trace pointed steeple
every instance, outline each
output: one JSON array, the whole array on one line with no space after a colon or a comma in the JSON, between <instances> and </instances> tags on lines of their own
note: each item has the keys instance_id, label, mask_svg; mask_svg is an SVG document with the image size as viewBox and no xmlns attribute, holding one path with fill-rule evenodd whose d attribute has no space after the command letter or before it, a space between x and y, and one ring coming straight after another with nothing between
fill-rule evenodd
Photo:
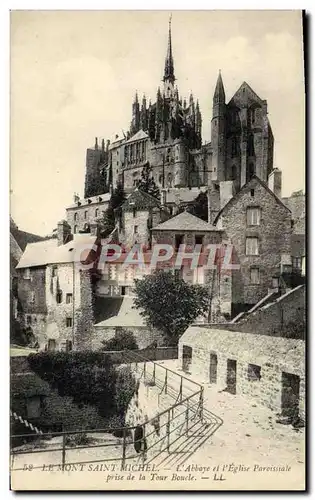
<instances>
[{"instance_id":1,"label":"pointed steeple","mask_svg":"<svg viewBox=\"0 0 315 500\"><path fill-rule=\"evenodd\" d=\"M221 70L219 70L219 73L215 89L214 96L214 101L217 102L225 103L225 94L223 82L221 74Z\"/></svg>"},{"instance_id":2,"label":"pointed steeple","mask_svg":"<svg viewBox=\"0 0 315 500\"><path fill-rule=\"evenodd\" d=\"M172 83L173 84L175 80L174 69L174 64L172 50L171 28L171 17L170 15L169 24L169 29L168 42L167 53L165 61L165 65L163 81L165 82L168 81Z\"/></svg>"}]
</instances>

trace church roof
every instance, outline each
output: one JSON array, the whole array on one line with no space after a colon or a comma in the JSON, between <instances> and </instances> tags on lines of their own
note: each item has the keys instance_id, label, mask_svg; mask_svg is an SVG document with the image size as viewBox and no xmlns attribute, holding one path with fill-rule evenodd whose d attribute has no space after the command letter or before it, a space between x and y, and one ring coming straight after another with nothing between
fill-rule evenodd
<instances>
[{"instance_id":1,"label":"church roof","mask_svg":"<svg viewBox=\"0 0 315 500\"><path fill-rule=\"evenodd\" d=\"M146 139L149 138L148 134L141 129L127 141L126 140L126 144L140 140Z\"/></svg>"},{"instance_id":2,"label":"church roof","mask_svg":"<svg viewBox=\"0 0 315 500\"><path fill-rule=\"evenodd\" d=\"M197 217L185 211L164 222L153 228L153 229L158 231L162 230L171 231L175 230L190 231L218 231L218 228L217 228Z\"/></svg>"},{"instance_id":3,"label":"church roof","mask_svg":"<svg viewBox=\"0 0 315 500\"><path fill-rule=\"evenodd\" d=\"M123 211L131 211L134 209L145 209L147 210L151 208L156 208L154 207L160 208L160 203L158 199L147 193L136 188L129 196L126 200L121 207Z\"/></svg>"}]
</instances>

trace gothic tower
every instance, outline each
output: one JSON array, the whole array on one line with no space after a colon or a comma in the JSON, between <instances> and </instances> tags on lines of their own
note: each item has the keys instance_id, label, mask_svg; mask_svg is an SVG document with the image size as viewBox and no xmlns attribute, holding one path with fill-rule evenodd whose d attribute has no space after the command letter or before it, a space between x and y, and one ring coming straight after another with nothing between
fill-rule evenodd
<instances>
[{"instance_id":1,"label":"gothic tower","mask_svg":"<svg viewBox=\"0 0 315 500\"><path fill-rule=\"evenodd\" d=\"M225 127L226 129L225 119L226 111L224 86L222 81L221 70L218 76L213 99L213 109L211 125L212 161L212 180L216 180L220 181L225 180L225 160L226 140Z\"/></svg>"},{"instance_id":2,"label":"gothic tower","mask_svg":"<svg viewBox=\"0 0 315 500\"><path fill-rule=\"evenodd\" d=\"M165 62L164 75L163 79L164 85L164 90L165 98L168 99L172 97L174 93L174 84L175 80L174 69L174 64L172 50L171 27L171 16L169 22L169 27L168 44L166 57Z\"/></svg>"},{"instance_id":3,"label":"gothic tower","mask_svg":"<svg viewBox=\"0 0 315 500\"><path fill-rule=\"evenodd\" d=\"M140 109L137 91L136 93L134 102L132 106L132 118L130 130L131 136L138 132L140 128Z\"/></svg>"}]
</instances>

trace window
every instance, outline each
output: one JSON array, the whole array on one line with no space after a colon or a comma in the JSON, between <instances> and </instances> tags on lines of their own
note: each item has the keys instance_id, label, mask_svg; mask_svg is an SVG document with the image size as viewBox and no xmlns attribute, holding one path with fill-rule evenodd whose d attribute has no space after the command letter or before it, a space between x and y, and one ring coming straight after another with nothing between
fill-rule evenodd
<instances>
[{"instance_id":1,"label":"window","mask_svg":"<svg viewBox=\"0 0 315 500\"><path fill-rule=\"evenodd\" d=\"M87 219L88 212L87 209L84 213L84 219Z\"/></svg>"},{"instance_id":2,"label":"window","mask_svg":"<svg viewBox=\"0 0 315 500\"><path fill-rule=\"evenodd\" d=\"M255 167L253 162L250 162L247 167L246 172L246 182L248 182L255 174Z\"/></svg>"},{"instance_id":3,"label":"window","mask_svg":"<svg viewBox=\"0 0 315 500\"><path fill-rule=\"evenodd\" d=\"M180 234L176 234L175 237L175 250L178 251L181 244L183 243L184 239L184 235Z\"/></svg>"},{"instance_id":4,"label":"window","mask_svg":"<svg viewBox=\"0 0 315 500\"><path fill-rule=\"evenodd\" d=\"M261 377L261 367L257 365L251 364L249 364L248 367L248 381L260 381Z\"/></svg>"},{"instance_id":5,"label":"window","mask_svg":"<svg viewBox=\"0 0 315 500\"><path fill-rule=\"evenodd\" d=\"M136 224L134 227L134 234L138 234L138 227Z\"/></svg>"},{"instance_id":6,"label":"window","mask_svg":"<svg viewBox=\"0 0 315 500\"><path fill-rule=\"evenodd\" d=\"M135 218L137 213L137 211L134 207L133 209L133 218Z\"/></svg>"},{"instance_id":7,"label":"window","mask_svg":"<svg viewBox=\"0 0 315 500\"><path fill-rule=\"evenodd\" d=\"M75 224L74 229L74 234L78 233L77 232L77 227Z\"/></svg>"},{"instance_id":8,"label":"window","mask_svg":"<svg viewBox=\"0 0 315 500\"><path fill-rule=\"evenodd\" d=\"M194 284L204 284L204 270L201 266L194 269Z\"/></svg>"},{"instance_id":9,"label":"window","mask_svg":"<svg viewBox=\"0 0 315 500\"><path fill-rule=\"evenodd\" d=\"M254 197L255 196L255 192L254 189L251 189L250 194L251 192L251 197Z\"/></svg>"},{"instance_id":10,"label":"window","mask_svg":"<svg viewBox=\"0 0 315 500\"><path fill-rule=\"evenodd\" d=\"M249 108L249 121L251 125L252 123L252 126L255 122L255 109L251 108L250 110Z\"/></svg>"},{"instance_id":11,"label":"window","mask_svg":"<svg viewBox=\"0 0 315 500\"><path fill-rule=\"evenodd\" d=\"M163 175L160 175L159 178L158 182L160 183L158 184L162 184L163 180Z\"/></svg>"},{"instance_id":12,"label":"window","mask_svg":"<svg viewBox=\"0 0 315 500\"><path fill-rule=\"evenodd\" d=\"M78 213L76 211L74 214L74 221L77 221L78 217Z\"/></svg>"},{"instance_id":13,"label":"window","mask_svg":"<svg viewBox=\"0 0 315 500\"><path fill-rule=\"evenodd\" d=\"M29 314L26 319L27 324L30 325L32 322L32 318Z\"/></svg>"},{"instance_id":14,"label":"window","mask_svg":"<svg viewBox=\"0 0 315 500\"><path fill-rule=\"evenodd\" d=\"M99 209L97 209L99 208L95 209L95 217L97 217L99 213Z\"/></svg>"},{"instance_id":15,"label":"window","mask_svg":"<svg viewBox=\"0 0 315 500\"><path fill-rule=\"evenodd\" d=\"M204 237L203 235L195 235L195 245L203 245L203 241Z\"/></svg>"},{"instance_id":16,"label":"window","mask_svg":"<svg viewBox=\"0 0 315 500\"><path fill-rule=\"evenodd\" d=\"M297 270L301 270L302 266L302 257L292 257L292 265L293 269Z\"/></svg>"},{"instance_id":17,"label":"window","mask_svg":"<svg viewBox=\"0 0 315 500\"><path fill-rule=\"evenodd\" d=\"M60 291L58 291L56 295L56 301L59 305L62 301L62 292Z\"/></svg>"},{"instance_id":18,"label":"window","mask_svg":"<svg viewBox=\"0 0 315 500\"><path fill-rule=\"evenodd\" d=\"M57 266L54 265L52 268L52 277L56 277L57 275L57 268L58 270Z\"/></svg>"},{"instance_id":19,"label":"window","mask_svg":"<svg viewBox=\"0 0 315 500\"><path fill-rule=\"evenodd\" d=\"M49 339L48 342L48 351L55 351L56 347L56 341L53 339Z\"/></svg>"},{"instance_id":20,"label":"window","mask_svg":"<svg viewBox=\"0 0 315 500\"><path fill-rule=\"evenodd\" d=\"M237 141L236 137L233 137L232 140L232 156L236 156L237 154Z\"/></svg>"},{"instance_id":21,"label":"window","mask_svg":"<svg viewBox=\"0 0 315 500\"><path fill-rule=\"evenodd\" d=\"M68 327L72 327L72 319L71 317L67 317L66 320L66 326Z\"/></svg>"},{"instance_id":22,"label":"window","mask_svg":"<svg viewBox=\"0 0 315 500\"><path fill-rule=\"evenodd\" d=\"M24 271L24 279L30 279L31 277L30 273L30 269L28 268L27 267Z\"/></svg>"},{"instance_id":23,"label":"window","mask_svg":"<svg viewBox=\"0 0 315 500\"><path fill-rule=\"evenodd\" d=\"M246 240L246 255L259 255L258 246L258 238L256 237L247 237Z\"/></svg>"},{"instance_id":24,"label":"window","mask_svg":"<svg viewBox=\"0 0 315 500\"><path fill-rule=\"evenodd\" d=\"M259 268L253 267L250 270L250 280L251 284L255 284L255 285L260 283L260 275Z\"/></svg>"},{"instance_id":25,"label":"window","mask_svg":"<svg viewBox=\"0 0 315 500\"><path fill-rule=\"evenodd\" d=\"M237 170L235 165L232 166L232 170L231 177L232 175L232 180L236 180L237 174Z\"/></svg>"},{"instance_id":26,"label":"window","mask_svg":"<svg viewBox=\"0 0 315 500\"><path fill-rule=\"evenodd\" d=\"M255 155L254 142L254 138L252 134L250 134L248 140L248 154L249 156L253 156Z\"/></svg>"},{"instance_id":27,"label":"window","mask_svg":"<svg viewBox=\"0 0 315 500\"><path fill-rule=\"evenodd\" d=\"M259 207L248 207L247 210L247 226L255 226L260 225L260 218L261 212Z\"/></svg>"},{"instance_id":28,"label":"window","mask_svg":"<svg viewBox=\"0 0 315 500\"><path fill-rule=\"evenodd\" d=\"M71 304L72 302L72 297L73 297L71 293L67 293L66 296L66 304Z\"/></svg>"},{"instance_id":29,"label":"window","mask_svg":"<svg viewBox=\"0 0 315 500\"><path fill-rule=\"evenodd\" d=\"M126 295L126 286L122 286L121 289L121 295L124 296Z\"/></svg>"}]
</instances>

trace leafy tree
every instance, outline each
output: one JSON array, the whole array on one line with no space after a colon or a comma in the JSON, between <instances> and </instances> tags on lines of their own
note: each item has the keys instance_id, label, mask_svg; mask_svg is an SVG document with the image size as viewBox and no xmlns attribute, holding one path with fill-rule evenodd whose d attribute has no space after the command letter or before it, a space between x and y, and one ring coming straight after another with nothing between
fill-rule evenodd
<instances>
[{"instance_id":1,"label":"leafy tree","mask_svg":"<svg viewBox=\"0 0 315 500\"><path fill-rule=\"evenodd\" d=\"M109 205L103 216L98 220L101 226L101 233L102 237L106 237L114 230L115 226L115 212L122 204L125 201L126 197L122 184L119 183L113 192L109 202Z\"/></svg>"},{"instance_id":2,"label":"leafy tree","mask_svg":"<svg viewBox=\"0 0 315 500\"><path fill-rule=\"evenodd\" d=\"M160 192L158 187L155 182L153 177L152 176L152 169L148 163L147 163L142 170L141 174L141 178L137 181L136 186L138 188L142 191L145 192L158 199L160 199Z\"/></svg>"},{"instance_id":3,"label":"leafy tree","mask_svg":"<svg viewBox=\"0 0 315 500\"><path fill-rule=\"evenodd\" d=\"M208 220L208 200L207 193L201 192L194 201L192 205L189 207L188 211L193 215L202 219L203 220L207 222Z\"/></svg>"},{"instance_id":4,"label":"leafy tree","mask_svg":"<svg viewBox=\"0 0 315 500\"><path fill-rule=\"evenodd\" d=\"M139 348L134 335L132 332L123 329L115 332L115 336L107 341L103 341L102 351L111 351L132 350Z\"/></svg>"},{"instance_id":5,"label":"leafy tree","mask_svg":"<svg viewBox=\"0 0 315 500\"><path fill-rule=\"evenodd\" d=\"M210 298L206 289L198 285L192 285L187 283L175 273L175 274L161 270L157 270L152 274L147 276L140 280L135 280L135 296L134 303L136 308L140 309L140 313L152 327L156 328L162 332L167 345L176 345L179 338L193 321L200 315L208 311L210 304Z\"/></svg>"}]
</instances>

